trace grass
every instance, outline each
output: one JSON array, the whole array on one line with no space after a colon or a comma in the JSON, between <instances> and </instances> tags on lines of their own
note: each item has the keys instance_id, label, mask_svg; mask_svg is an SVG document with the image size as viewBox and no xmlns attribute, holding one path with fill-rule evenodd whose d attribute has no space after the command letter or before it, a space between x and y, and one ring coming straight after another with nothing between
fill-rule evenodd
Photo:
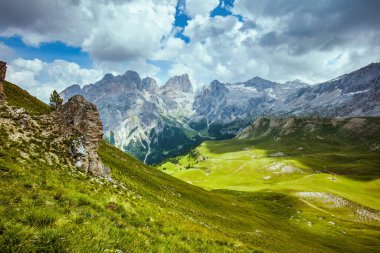
<instances>
[{"instance_id":1,"label":"grass","mask_svg":"<svg viewBox=\"0 0 380 253\"><path fill-rule=\"evenodd\" d=\"M35 97L31 95L26 91L20 88L16 85L12 83L5 81L4 82L4 90L7 97L8 104L12 106L16 106L17 107L26 109L29 112L33 114L46 114L50 112L51 112L51 110L48 105L44 103Z\"/></svg>"},{"instance_id":2,"label":"grass","mask_svg":"<svg viewBox=\"0 0 380 253\"><path fill-rule=\"evenodd\" d=\"M99 148L99 154L104 164L110 168L113 182L94 178L80 172L67 163L67 151L62 147L55 147L50 141L58 136L42 136L38 128L32 127L24 130L23 135L31 137L18 140L12 138L14 133L21 133L16 124L12 131L0 125L0 252L378 252L380 241L379 225L371 221L358 221L350 219L350 214L348 208L340 208L345 212L340 215L334 208L321 210L309 206L321 204L312 201L304 202L287 190L282 192L262 190L251 191L222 190L208 191L185 182L144 164L103 141ZM230 162L231 166L239 166L242 161L250 161L246 150L232 154L212 152L213 142L207 142L200 146L189 158L183 158L177 163L181 164L191 160L191 166L202 165L197 162L200 157L207 154L204 164L212 158L221 165L233 158ZM198 169L184 169L182 174L190 176L190 172L201 178L204 172L209 178L215 168L216 175L223 176L223 172L216 163L214 167L202 167ZM253 152L264 159L268 151L255 148ZM356 180L357 183L377 183L373 180ZM173 163L172 167L166 170L173 172L179 166ZM244 169L232 175L241 173L245 178ZM221 184L221 179L214 184ZM251 187L247 182L244 187ZM243 182L242 178L236 180Z\"/></svg>"}]
</instances>

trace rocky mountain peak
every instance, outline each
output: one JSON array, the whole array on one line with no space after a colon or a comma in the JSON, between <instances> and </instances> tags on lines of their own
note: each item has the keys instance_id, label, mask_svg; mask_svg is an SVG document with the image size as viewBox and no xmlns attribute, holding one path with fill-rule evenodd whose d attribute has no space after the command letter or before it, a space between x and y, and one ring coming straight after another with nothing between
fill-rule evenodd
<instances>
[{"instance_id":1,"label":"rocky mountain peak","mask_svg":"<svg viewBox=\"0 0 380 253\"><path fill-rule=\"evenodd\" d=\"M171 77L161 89L161 90L165 92L171 90L176 90L187 93L193 93L193 88L190 80L188 74L184 74L182 75Z\"/></svg>"},{"instance_id":2,"label":"rocky mountain peak","mask_svg":"<svg viewBox=\"0 0 380 253\"><path fill-rule=\"evenodd\" d=\"M134 84L135 85L137 89L141 89L141 78L139 74L135 71L127 70L122 76L122 80L126 83L130 84Z\"/></svg>"},{"instance_id":3,"label":"rocky mountain peak","mask_svg":"<svg viewBox=\"0 0 380 253\"><path fill-rule=\"evenodd\" d=\"M102 80L107 81L109 81L113 79L114 78L113 74L109 73L107 73L102 79Z\"/></svg>"},{"instance_id":4,"label":"rocky mountain peak","mask_svg":"<svg viewBox=\"0 0 380 253\"><path fill-rule=\"evenodd\" d=\"M254 87L258 89L258 90L262 90L270 88L274 88L277 84L277 83L264 79L260 77L257 76L243 83L244 85L245 86Z\"/></svg>"},{"instance_id":5,"label":"rocky mountain peak","mask_svg":"<svg viewBox=\"0 0 380 253\"><path fill-rule=\"evenodd\" d=\"M210 84L210 89L212 94L213 92L220 93L227 93L228 91L228 90L225 85L225 84L222 83L217 80L213 80Z\"/></svg>"},{"instance_id":6,"label":"rocky mountain peak","mask_svg":"<svg viewBox=\"0 0 380 253\"><path fill-rule=\"evenodd\" d=\"M254 82L258 82L267 81L269 80L266 80L258 76L256 76L252 78L248 81Z\"/></svg>"},{"instance_id":7,"label":"rocky mountain peak","mask_svg":"<svg viewBox=\"0 0 380 253\"><path fill-rule=\"evenodd\" d=\"M129 70L128 71L124 73L125 74L121 76L120 79L121 82L128 85L129 87L141 90L141 79L140 75L135 71Z\"/></svg>"},{"instance_id":8,"label":"rocky mountain peak","mask_svg":"<svg viewBox=\"0 0 380 253\"><path fill-rule=\"evenodd\" d=\"M5 100L6 98L4 91L3 84L4 79L5 81L6 71L6 63L2 61L0 61L0 100Z\"/></svg>"},{"instance_id":9,"label":"rocky mountain peak","mask_svg":"<svg viewBox=\"0 0 380 253\"><path fill-rule=\"evenodd\" d=\"M64 92L60 93L60 95L63 100L64 101L68 101L68 99L69 99L75 95L81 94L82 89L81 88L78 84L73 84L65 89Z\"/></svg>"},{"instance_id":10,"label":"rocky mountain peak","mask_svg":"<svg viewBox=\"0 0 380 253\"><path fill-rule=\"evenodd\" d=\"M213 80L210 84L210 86L222 86L220 85L224 86L224 84L217 80Z\"/></svg>"},{"instance_id":11,"label":"rocky mountain peak","mask_svg":"<svg viewBox=\"0 0 380 253\"><path fill-rule=\"evenodd\" d=\"M109 175L109 169L103 165L97 153L98 146L103 137L103 126L97 109L95 105L89 102L81 95L77 95L71 98L70 98L68 102L64 104L59 112L60 124L62 131L68 140L70 140L69 149L69 153L75 158L77 167L96 176L105 177Z\"/></svg>"},{"instance_id":12,"label":"rocky mountain peak","mask_svg":"<svg viewBox=\"0 0 380 253\"><path fill-rule=\"evenodd\" d=\"M142 79L142 89L145 90L156 93L158 90L159 89L157 83L155 79L149 77L145 77L147 78Z\"/></svg>"}]
</instances>

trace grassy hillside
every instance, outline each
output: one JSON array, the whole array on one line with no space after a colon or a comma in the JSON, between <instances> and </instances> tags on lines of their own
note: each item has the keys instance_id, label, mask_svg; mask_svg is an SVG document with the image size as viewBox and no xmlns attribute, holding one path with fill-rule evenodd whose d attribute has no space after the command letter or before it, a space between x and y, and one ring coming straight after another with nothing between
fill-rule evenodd
<instances>
[{"instance_id":1,"label":"grassy hillside","mask_svg":"<svg viewBox=\"0 0 380 253\"><path fill-rule=\"evenodd\" d=\"M44 103L35 97L31 95L26 91L22 89L16 85L12 83L5 81L4 84L4 90L7 97L7 100L9 105L18 107L23 108L34 114L45 114L50 112L51 111L48 105Z\"/></svg>"},{"instance_id":2,"label":"grassy hillside","mask_svg":"<svg viewBox=\"0 0 380 253\"><path fill-rule=\"evenodd\" d=\"M46 122L38 119L28 128L22 128L6 114L4 109L0 111L0 252L344 252L378 252L380 241L379 224L370 219L364 220L350 220L350 208L342 204L338 211L333 207L329 210L309 207L319 205L311 199L302 199L285 191L260 191L252 192L230 191L207 191L170 176L144 164L106 143L101 144L99 151L103 163L111 169L112 181L95 178L78 171L67 163L67 151L53 144L52 140L56 138L55 133L48 135L42 135L40 130L47 127ZM221 156L224 154L211 153L207 142L204 147L210 155ZM373 213L371 208L361 212Z\"/></svg>"}]
</instances>

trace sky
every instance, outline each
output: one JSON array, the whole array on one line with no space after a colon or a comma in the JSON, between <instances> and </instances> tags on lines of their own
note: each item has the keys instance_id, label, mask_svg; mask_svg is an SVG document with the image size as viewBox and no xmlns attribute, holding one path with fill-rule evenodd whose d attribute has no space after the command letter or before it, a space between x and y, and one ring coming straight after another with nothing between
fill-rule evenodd
<instances>
[{"instance_id":1,"label":"sky","mask_svg":"<svg viewBox=\"0 0 380 253\"><path fill-rule=\"evenodd\" d=\"M107 73L122 74L128 70L135 70L143 77L149 76L155 78L161 86L171 76L187 73L196 89L208 84L215 79L224 82L239 82L258 76L272 81L283 82L299 79L310 84L319 83L358 69L371 63L380 61L380 1L374 0L165 0L0 0L0 59L8 62L7 80L16 83L46 102L53 88L59 91L72 84L84 85L96 82Z\"/></svg>"}]
</instances>

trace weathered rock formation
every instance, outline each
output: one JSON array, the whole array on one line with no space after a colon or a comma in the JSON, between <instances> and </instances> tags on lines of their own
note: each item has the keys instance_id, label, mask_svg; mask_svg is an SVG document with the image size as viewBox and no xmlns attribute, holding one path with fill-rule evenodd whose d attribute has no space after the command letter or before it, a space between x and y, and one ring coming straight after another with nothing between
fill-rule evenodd
<instances>
[{"instance_id":1,"label":"weathered rock formation","mask_svg":"<svg viewBox=\"0 0 380 253\"><path fill-rule=\"evenodd\" d=\"M108 177L110 173L109 169L103 165L98 155L97 151L99 144L103 137L103 126L97 109L95 105L85 100L83 96L78 95L71 98L68 102L64 104L59 113L58 111L61 128L68 141L70 155L72 155L76 161L75 165L86 173L90 173L95 176L102 177Z\"/></svg>"},{"instance_id":2,"label":"weathered rock formation","mask_svg":"<svg viewBox=\"0 0 380 253\"><path fill-rule=\"evenodd\" d=\"M5 80L6 72L6 63L2 61L0 61L0 100L5 100L6 98L3 86L3 81Z\"/></svg>"}]
</instances>

